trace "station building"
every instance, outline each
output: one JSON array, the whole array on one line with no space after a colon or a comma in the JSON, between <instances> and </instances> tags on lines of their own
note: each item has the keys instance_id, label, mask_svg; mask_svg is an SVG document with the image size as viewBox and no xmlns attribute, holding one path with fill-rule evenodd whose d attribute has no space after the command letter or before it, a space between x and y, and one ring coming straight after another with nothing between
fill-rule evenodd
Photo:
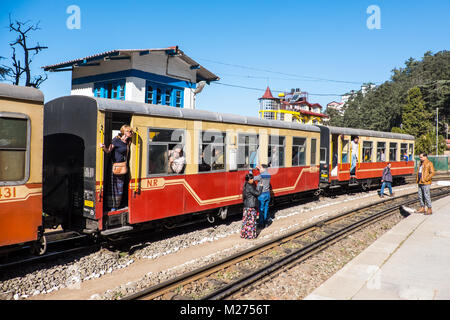
<instances>
[{"instance_id":1,"label":"station building","mask_svg":"<svg viewBox=\"0 0 450 320\"><path fill-rule=\"evenodd\" d=\"M183 53L177 46L165 48L153 49L119 49L43 67L45 71L57 72L66 71L72 72L71 94L140 102L183 108L195 109L195 96L202 90L204 86L212 81L216 81L220 78Z\"/></svg>"}]
</instances>

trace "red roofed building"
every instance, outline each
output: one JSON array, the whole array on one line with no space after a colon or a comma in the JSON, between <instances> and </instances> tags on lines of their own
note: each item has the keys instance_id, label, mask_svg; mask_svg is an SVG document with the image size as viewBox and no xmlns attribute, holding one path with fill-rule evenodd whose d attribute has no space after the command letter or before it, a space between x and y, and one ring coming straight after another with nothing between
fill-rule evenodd
<instances>
[{"instance_id":1,"label":"red roofed building","mask_svg":"<svg viewBox=\"0 0 450 320\"><path fill-rule=\"evenodd\" d=\"M324 118L328 118L328 116L322 113L322 106L317 103L310 103L308 100L308 96L307 92L301 92L300 89L293 89L289 92L280 93L278 98L274 98L268 86L263 96L259 98L260 102L260 118L265 119L271 119L298 122L308 124L322 124Z\"/></svg>"}]
</instances>

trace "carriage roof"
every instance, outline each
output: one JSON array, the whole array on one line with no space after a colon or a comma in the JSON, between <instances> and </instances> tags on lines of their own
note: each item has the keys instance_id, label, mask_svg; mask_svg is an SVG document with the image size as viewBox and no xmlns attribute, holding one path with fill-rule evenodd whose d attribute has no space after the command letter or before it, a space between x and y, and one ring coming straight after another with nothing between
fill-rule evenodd
<instances>
[{"instance_id":1,"label":"carriage roof","mask_svg":"<svg viewBox=\"0 0 450 320\"><path fill-rule=\"evenodd\" d=\"M406 134L395 133L389 132L385 132L353 128L334 127L330 126L329 129L331 134L341 134L358 136L375 137L393 139L415 140L414 136Z\"/></svg>"},{"instance_id":2,"label":"carriage roof","mask_svg":"<svg viewBox=\"0 0 450 320\"><path fill-rule=\"evenodd\" d=\"M320 132L320 130L317 126L274 120L265 120L254 117L250 117L232 114L220 113L195 109L187 109L172 107L129 101L125 101L101 98L90 98L96 100L98 109L103 111L120 112L130 112L134 114L138 114L154 116L175 118L206 121L239 124L259 126L287 129L293 129L307 131Z\"/></svg>"},{"instance_id":3,"label":"carriage roof","mask_svg":"<svg viewBox=\"0 0 450 320\"><path fill-rule=\"evenodd\" d=\"M0 83L0 97L32 101L37 102L44 103L44 97L43 93L39 90L35 88L31 87L19 86L10 84Z\"/></svg>"}]
</instances>

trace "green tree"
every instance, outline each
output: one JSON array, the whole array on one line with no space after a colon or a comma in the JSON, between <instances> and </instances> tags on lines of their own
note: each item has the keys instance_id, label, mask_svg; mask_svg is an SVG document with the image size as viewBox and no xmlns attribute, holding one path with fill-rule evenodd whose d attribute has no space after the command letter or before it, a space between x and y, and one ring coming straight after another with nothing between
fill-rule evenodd
<instances>
[{"instance_id":1,"label":"green tree","mask_svg":"<svg viewBox=\"0 0 450 320\"><path fill-rule=\"evenodd\" d=\"M439 108L439 134L445 135L445 125L450 119L450 51L443 50L434 54L430 51L425 52L422 59L416 60L411 58L406 61L403 67L395 68L392 71L391 79L379 85L376 89L369 92L364 96L358 96L346 104L346 111L343 117L343 126L382 131L390 131L394 127L399 128L408 124L411 119L412 114L403 115L406 105L412 102L408 98L410 89L416 87L420 89L425 109L430 114L434 114L436 109ZM429 121L432 127L434 118L422 117L422 121ZM423 131L417 134L423 135Z\"/></svg>"},{"instance_id":2,"label":"green tree","mask_svg":"<svg viewBox=\"0 0 450 320\"><path fill-rule=\"evenodd\" d=\"M428 112L425 106L422 96L421 90L417 87L412 87L408 92L407 99L407 103L402 106L402 127L403 132L414 136L417 138L428 132L432 130L432 113Z\"/></svg>"},{"instance_id":3,"label":"green tree","mask_svg":"<svg viewBox=\"0 0 450 320\"><path fill-rule=\"evenodd\" d=\"M343 125L343 115L341 115L339 111L333 108L327 108L325 112L325 114L329 116L329 125L332 126L342 127Z\"/></svg>"},{"instance_id":4,"label":"green tree","mask_svg":"<svg viewBox=\"0 0 450 320\"><path fill-rule=\"evenodd\" d=\"M415 154L417 155L421 153L422 152L424 152L428 154L436 154L436 131L434 130L428 132L417 138L416 137L415 148ZM441 156L444 152L446 148L446 142L443 136L439 134L438 139L438 145L439 153Z\"/></svg>"}]
</instances>

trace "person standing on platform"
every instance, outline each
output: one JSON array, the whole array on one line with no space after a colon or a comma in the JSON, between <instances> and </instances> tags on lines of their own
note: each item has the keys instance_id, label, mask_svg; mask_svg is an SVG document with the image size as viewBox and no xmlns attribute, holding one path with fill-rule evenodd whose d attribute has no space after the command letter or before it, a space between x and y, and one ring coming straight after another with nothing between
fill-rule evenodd
<instances>
[{"instance_id":1,"label":"person standing on platform","mask_svg":"<svg viewBox=\"0 0 450 320\"><path fill-rule=\"evenodd\" d=\"M248 239L253 239L257 237L256 227L258 222L258 210L257 212L258 202L257 197L261 194L261 190L257 190L255 187L253 174L249 173L245 176L245 181L242 193L243 203L243 217L241 230L240 234L241 238Z\"/></svg>"},{"instance_id":2,"label":"person standing on platform","mask_svg":"<svg viewBox=\"0 0 450 320\"><path fill-rule=\"evenodd\" d=\"M392 184L392 180L393 180L391 172L391 163L388 163L386 167L384 168L381 181L382 183L381 189L379 194L382 199L384 196L384 190L386 186L388 187L390 194L391 198L394 195L391 184Z\"/></svg>"},{"instance_id":3,"label":"person standing on platform","mask_svg":"<svg viewBox=\"0 0 450 320\"><path fill-rule=\"evenodd\" d=\"M419 168L417 172L416 181L418 184L418 195L421 207L418 211L419 213L423 213L427 215L432 215L432 208L430 192L432 179L435 173L434 167L432 163L428 158L426 153L421 153L419 156L421 163ZM427 207L427 210L424 208Z\"/></svg>"},{"instance_id":4,"label":"person standing on platform","mask_svg":"<svg viewBox=\"0 0 450 320\"><path fill-rule=\"evenodd\" d=\"M266 227L266 224L271 222L271 218L270 220L269 215L270 191L270 187L271 175L267 171L267 165L264 164L256 168L260 170L260 174L255 177L255 181L259 181L258 188L261 188L260 185L262 186L262 192L258 199L260 203L260 215L259 222L260 228Z\"/></svg>"}]
</instances>

